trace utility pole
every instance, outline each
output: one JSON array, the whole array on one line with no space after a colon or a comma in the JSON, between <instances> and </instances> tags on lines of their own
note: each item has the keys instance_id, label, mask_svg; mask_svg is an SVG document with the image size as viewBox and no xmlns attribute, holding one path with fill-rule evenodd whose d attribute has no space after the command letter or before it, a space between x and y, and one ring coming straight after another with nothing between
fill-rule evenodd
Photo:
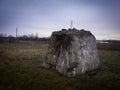
<instances>
[{"instance_id":1,"label":"utility pole","mask_svg":"<svg viewBox=\"0 0 120 90\"><path fill-rule=\"evenodd\" d=\"M71 25L70 26L72 30L73 28L73 20L71 20Z\"/></svg>"},{"instance_id":2,"label":"utility pole","mask_svg":"<svg viewBox=\"0 0 120 90\"><path fill-rule=\"evenodd\" d=\"M38 38L38 33L36 33L36 38Z\"/></svg>"},{"instance_id":3,"label":"utility pole","mask_svg":"<svg viewBox=\"0 0 120 90\"><path fill-rule=\"evenodd\" d=\"M16 43L17 41L17 26L16 28Z\"/></svg>"},{"instance_id":4,"label":"utility pole","mask_svg":"<svg viewBox=\"0 0 120 90\"><path fill-rule=\"evenodd\" d=\"M17 37L17 26L16 28L16 39Z\"/></svg>"}]
</instances>

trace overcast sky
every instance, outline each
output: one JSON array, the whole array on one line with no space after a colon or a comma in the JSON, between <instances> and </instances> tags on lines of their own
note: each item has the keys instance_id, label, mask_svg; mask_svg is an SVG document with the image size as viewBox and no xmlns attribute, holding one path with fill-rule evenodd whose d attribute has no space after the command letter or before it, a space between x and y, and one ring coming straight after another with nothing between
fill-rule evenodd
<instances>
[{"instance_id":1,"label":"overcast sky","mask_svg":"<svg viewBox=\"0 0 120 90\"><path fill-rule=\"evenodd\" d=\"M78 29L83 29L91 31L95 36L98 39L119 39L120 41L120 0L0 0L0 33L4 33L8 34L15 35L15 30L17 26L18 30L18 34L20 35L29 34L34 34L38 33L40 37L46 36L50 36L53 30L54 31L59 30L63 28L67 28L66 29L70 27L70 21L73 20L73 27L77 28Z\"/></svg>"}]
</instances>

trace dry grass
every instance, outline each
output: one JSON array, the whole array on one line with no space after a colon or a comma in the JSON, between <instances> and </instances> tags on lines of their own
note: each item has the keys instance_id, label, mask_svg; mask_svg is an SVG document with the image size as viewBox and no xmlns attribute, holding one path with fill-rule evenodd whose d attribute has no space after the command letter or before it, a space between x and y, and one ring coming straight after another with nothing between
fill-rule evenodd
<instances>
[{"instance_id":1,"label":"dry grass","mask_svg":"<svg viewBox=\"0 0 120 90\"><path fill-rule=\"evenodd\" d=\"M0 90L88 90L102 90L100 89L107 90L111 89L114 90L119 90L120 88L119 83L120 85L120 51L104 51L106 50L99 51L99 54L101 62L101 70L98 74L93 76L89 75L80 75L76 77L72 78L70 78L60 75L58 72L51 69L48 70L42 67L41 66L41 65L45 58L45 56L48 46L47 44L0 44Z\"/></svg>"}]
</instances>

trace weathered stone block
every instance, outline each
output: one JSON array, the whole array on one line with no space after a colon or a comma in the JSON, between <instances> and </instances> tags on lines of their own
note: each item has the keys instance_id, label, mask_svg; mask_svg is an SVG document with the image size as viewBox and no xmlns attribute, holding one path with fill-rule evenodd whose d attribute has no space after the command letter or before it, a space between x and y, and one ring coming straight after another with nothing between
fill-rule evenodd
<instances>
[{"instance_id":1,"label":"weathered stone block","mask_svg":"<svg viewBox=\"0 0 120 90\"><path fill-rule=\"evenodd\" d=\"M68 76L75 76L85 72L94 70L99 68L100 63L99 60L96 44L96 40L94 36L91 32L83 30L70 29L68 30L62 29L62 31L57 31L52 33L51 39L45 61L44 62L43 66L48 68L52 67L59 71L61 73Z\"/></svg>"}]
</instances>

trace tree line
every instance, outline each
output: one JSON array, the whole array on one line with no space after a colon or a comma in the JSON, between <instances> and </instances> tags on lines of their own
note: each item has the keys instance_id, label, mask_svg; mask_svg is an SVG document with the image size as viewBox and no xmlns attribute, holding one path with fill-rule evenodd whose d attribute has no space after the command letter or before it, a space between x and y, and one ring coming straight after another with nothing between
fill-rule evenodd
<instances>
[{"instance_id":1,"label":"tree line","mask_svg":"<svg viewBox=\"0 0 120 90\"><path fill-rule=\"evenodd\" d=\"M97 42L97 46L99 50L115 50L120 51L120 40L102 40L99 42Z\"/></svg>"},{"instance_id":2,"label":"tree line","mask_svg":"<svg viewBox=\"0 0 120 90\"><path fill-rule=\"evenodd\" d=\"M50 39L50 37L39 37L36 35L24 35L16 37L12 36L13 35L8 35L8 36L5 34L0 34L0 43L49 43ZM97 40L97 48L100 50L120 50L120 40Z\"/></svg>"},{"instance_id":3,"label":"tree line","mask_svg":"<svg viewBox=\"0 0 120 90\"><path fill-rule=\"evenodd\" d=\"M49 42L50 41L50 37L39 37L35 35L22 35L17 37L11 36L13 35L8 35L8 36L5 34L0 34L0 43L13 43L26 42Z\"/></svg>"}]
</instances>

